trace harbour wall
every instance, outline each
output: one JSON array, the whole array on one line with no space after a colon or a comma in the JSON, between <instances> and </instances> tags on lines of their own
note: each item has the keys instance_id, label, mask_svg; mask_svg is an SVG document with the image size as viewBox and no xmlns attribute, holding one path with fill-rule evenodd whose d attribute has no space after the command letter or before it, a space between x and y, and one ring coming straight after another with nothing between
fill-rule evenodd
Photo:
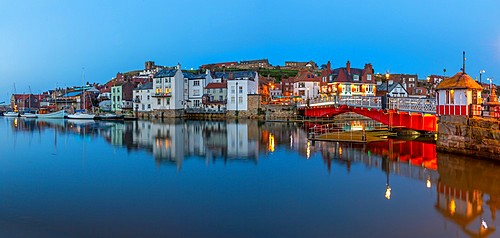
<instances>
[{"instance_id":1,"label":"harbour wall","mask_svg":"<svg viewBox=\"0 0 500 238\"><path fill-rule=\"evenodd\" d=\"M494 159L500 161L500 120L489 118L460 116L442 115L438 122L438 127L437 150L440 151L472 156L489 159Z\"/></svg>"}]
</instances>

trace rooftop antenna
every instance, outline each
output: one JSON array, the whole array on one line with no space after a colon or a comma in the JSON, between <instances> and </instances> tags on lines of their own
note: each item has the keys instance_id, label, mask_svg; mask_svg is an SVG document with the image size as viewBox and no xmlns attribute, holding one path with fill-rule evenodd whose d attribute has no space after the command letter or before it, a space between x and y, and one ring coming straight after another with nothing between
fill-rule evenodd
<instances>
[{"instance_id":1,"label":"rooftop antenna","mask_svg":"<svg viewBox=\"0 0 500 238\"><path fill-rule=\"evenodd\" d=\"M462 70L463 74L465 74L466 66L466 54L464 50L463 52L463 65Z\"/></svg>"}]
</instances>

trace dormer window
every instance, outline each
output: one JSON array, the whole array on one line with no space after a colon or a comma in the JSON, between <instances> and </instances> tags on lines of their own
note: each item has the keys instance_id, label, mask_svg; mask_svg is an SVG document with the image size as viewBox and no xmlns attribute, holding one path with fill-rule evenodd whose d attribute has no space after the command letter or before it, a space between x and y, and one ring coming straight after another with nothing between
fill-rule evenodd
<instances>
[{"instance_id":1,"label":"dormer window","mask_svg":"<svg viewBox=\"0 0 500 238\"><path fill-rule=\"evenodd\" d=\"M359 75L355 75L357 74L353 75L353 80L355 81L359 81Z\"/></svg>"}]
</instances>

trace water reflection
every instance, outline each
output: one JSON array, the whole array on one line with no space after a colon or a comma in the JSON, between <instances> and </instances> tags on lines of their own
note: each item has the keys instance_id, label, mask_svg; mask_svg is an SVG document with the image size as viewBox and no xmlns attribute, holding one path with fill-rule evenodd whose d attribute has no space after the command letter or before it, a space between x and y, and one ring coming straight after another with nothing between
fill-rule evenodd
<instances>
[{"instance_id":1,"label":"water reflection","mask_svg":"<svg viewBox=\"0 0 500 238\"><path fill-rule=\"evenodd\" d=\"M324 164L324 171L329 173L341 169L350 175L355 168L359 171L359 166L380 171L385 176L380 181L380 197L391 203L401 202L401 186L393 184L395 178L404 178L418 183L421 188L434 192L433 204L426 206L433 208L439 218L430 218L435 224L443 220L459 228L460 233L472 237L484 237L495 234L497 208L500 207L500 164L452 155L436 153L436 144L427 142L390 140L365 144L321 142L312 143L307 140L307 128L285 123L265 123L254 121L191 121L173 120L161 122L138 121L125 123L60 120L45 120L6 119L15 134L35 135L46 131L53 134L54 146L58 145L57 141L65 135L75 135L86 138L101 138L114 147L122 147L132 152L136 151L145 152L152 158L158 166L172 165L181 170L187 159L201 160L208 164L219 162L227 163L244 162L253 165L258 164L260 158L286 159L271 156L275 153L283 151L292 153L302 160L319 158Z\"/></svg>"}]
</instances>

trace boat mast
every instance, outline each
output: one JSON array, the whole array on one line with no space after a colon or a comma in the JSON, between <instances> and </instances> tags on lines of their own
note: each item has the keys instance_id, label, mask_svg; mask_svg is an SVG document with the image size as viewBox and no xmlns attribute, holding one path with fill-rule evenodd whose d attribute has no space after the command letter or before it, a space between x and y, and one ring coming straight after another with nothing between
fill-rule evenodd
<instances>
[{"instance_id":1,"label":"boat mast","mask_svg":"<svg viewBox=\"0 0 500 238\"><path fill-rule=\"evenodd\" d=\"M29 93L30 93L28 98L29 102L28 101L29 107L29 111L31 114L31 89L29 85Z\"/></svg>"},{"instance_id":2,"label":"boat mast","mask_svg":"<svg viewBox=\"0 0 500 238\"><path fill-rule=\"evenodd\" d=\"M83 113L87 112L86 111L85 96L85 91L84 87L85 83L84 76L84 67L82 67L82 91L83 103L82 110L83 108Z\"/></svg>"}]
</instances>

